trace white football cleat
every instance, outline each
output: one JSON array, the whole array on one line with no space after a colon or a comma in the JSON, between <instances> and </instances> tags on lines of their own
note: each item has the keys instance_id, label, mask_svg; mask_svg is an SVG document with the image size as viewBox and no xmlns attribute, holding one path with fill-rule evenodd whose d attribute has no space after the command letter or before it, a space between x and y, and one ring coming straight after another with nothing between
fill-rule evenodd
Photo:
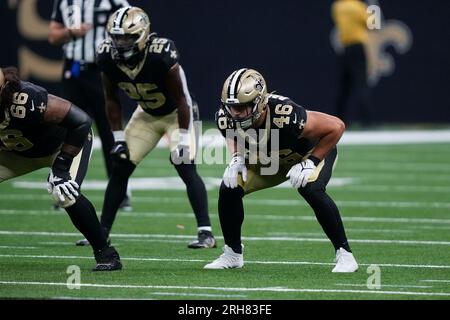
<instances>
[{"instance_id":1,"label":"white football cleat","mask_svg":"<svg viewBox=\"0 0 450 320\"><path fill-rule=\"evenodd\" d=\"M244 264L243 255L244 254L239 254L234 252L229 246L225 245L223 249L224 253L218 258L212 262L204 266L204 269L223 269L238 268L242 268ZM242 248L243 250L243 246L242 244Z\"/></svg>"},{"instance_id":2,"label":"white football cleat","mask_svg":"<svg viewBox=\"0 0 450 320\"><path fill-rule=\"evenodd\" d=\"M336 265L331 272L336 273L349 273L354 272L358 270L358 265L352 253L347 251L343 248L338 248L340 249L336 251Z\"/></svg>"}]
</instances>

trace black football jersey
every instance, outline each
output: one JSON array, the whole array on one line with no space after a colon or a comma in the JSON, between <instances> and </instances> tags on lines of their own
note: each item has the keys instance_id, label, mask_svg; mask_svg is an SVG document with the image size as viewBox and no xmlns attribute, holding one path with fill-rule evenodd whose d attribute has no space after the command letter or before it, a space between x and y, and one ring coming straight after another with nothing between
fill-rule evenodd
<instances>
[{"instance_id":1,"label":"black football jersey","mask_svg":"<svg viewBox=\"0 0 450 320\"><path fill-rule=\"evenodd\" d=\"M273 151L278 152L280 158L285 158L290 157L294 160L300 159L308 154L314 147L317 142L301 137L300 138L307 120L307 114L305 108L297 104L287 97L271 94L268 99L268 114L262 127L255 130L257 134L257 141L267 141L267 152L269 156ZM216 124L222 135L226 138L226 133L227 129L234 130L232 121L225 116L226 111L221 108L216 114ZM273 134L272 130L278 130L279 146L278 150L271 150L272 144L270 138ZM261 137L261 131L264 135L268 138ZM233 131L238 134L242 130ZM294 153L297 157L292 157Z\"/></svg>"},{"instance_id":2,"label":"black football jersey","mask_svg":"<svg viewBox=\"0 0 450 320\"><path fill-rule=\"evenodd\" d=\"M43 88L28 82L21 81L21 91L14 93L12 104L5 108L4 120L0 124L0 149L18 153L26 157L35 158L48 156L54 153L61 146L67 131L63 128L55 125L43 123L43 115L47 107L48 95L47 91Z\"/></svg>"},{"instance_id":3,"label":"black football jersey","mask_svg":"<svg viewBox=\"0 0 450 320\"><path fill-rule=\"evenodd\" d=\"M169 114L177 108L166 87L164 79L171 67L175 65L179 60L179 53L173 41L169 39L154 36L149 39L150 43L148 47L144 61L134 70L130 70L123 66L118 65L112 58L111 51L111 43L109 39L103 41L97 51L97 63L100 69L112 82L117 84L131 99L135 101L148 113L155 116L160 116Z\"/></svg>"}]
</instances>

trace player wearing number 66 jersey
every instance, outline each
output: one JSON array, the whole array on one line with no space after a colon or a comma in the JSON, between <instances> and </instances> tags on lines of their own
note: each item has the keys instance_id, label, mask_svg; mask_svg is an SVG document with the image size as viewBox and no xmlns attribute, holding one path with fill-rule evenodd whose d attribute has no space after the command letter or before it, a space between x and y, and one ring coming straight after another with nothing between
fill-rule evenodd
<instances>
[{"instance_id":1,"label":"player wearing number 66 jersey","mask_svg":"<svg viewBox=\"0 0 450 320\"><path fill-rule=\"evenodd\" d=\"M222 105L216 115L217 125L223 135L227 140L227 144L233 156L224 174L219 196L219 215L225 243L224 252L219 258L204 267L208 269L240 268L244 264L241 240L241 227L244 219L243 198L246 194L266 188L270 188L288 180L313 209L317 219L336 250L336 265L332 272L355 272L358 267L348 244L338 208L326 192L326 186L330 179L337 156L336 145L344 131L345 127L342 121L335 117L322 113L307 110L290 99L279 95L269 94L265 80L260 73L252 69L243 68L235 71L227 78L223 86L221 101ZM279 163L277 170L271 173L263 170L266 164L262 156L252 151L252 144L266 151L265 156L273 162ZM270 141L273 137L279 141ZM250 131L254 134L252 139ZM275 130L279 135L274 135Z\"/></svg>"},{"instance_id":2,"label":"player wearing number 66 jersey","mask_svg":"<svg viewBox=\"0 0 450 320\"><path fill-rule=\"evenodd\" d=\"M90 201L81 194L80 188L87 171L92 147L91 120L88 115L76 106L65 100L47 93L45 89L28 82L20 81L17 69L12 67L0 69L0 183L5 181L45 167L51 167L47 180L48 191L52 194L53 198L68 214L74 225L92 244L97 264L93 271L108 271L122 268L119 256L115 249L107 244L106 236L102 231L94 208Z\"/></svg>"},{"instance_id":3,"label":"player wearing number 66 jersey","mask_svg":"<svg viewBox=\"0 0 450 320\"><path fill-rule=\"evenodd\" d=\"M203 182L197 173L194 162L196 150L193 122L193 104L187 85L185 74L179 63L179 54L173 41L150 32L150 19L142 9L135 7L128 7L117 10L110 18L107 27L108 38L98 48L97 64L102 72L102 77L108 116L115 139L115 144L112 151L113 161L113 171L106 190L101 220L102 227L109 233L115 218L120 202L125 194L128 180L136 167L166 133L170 140L170 159L187 188L188 197L197 220L198 239L189 244L189 248L211 248L216 246L215 240L212 234L208 211L206 190ZM138 106L123 132L122 126L121 106L118 96L118 89L123 90Z\"/></svg>"}]
</instances>

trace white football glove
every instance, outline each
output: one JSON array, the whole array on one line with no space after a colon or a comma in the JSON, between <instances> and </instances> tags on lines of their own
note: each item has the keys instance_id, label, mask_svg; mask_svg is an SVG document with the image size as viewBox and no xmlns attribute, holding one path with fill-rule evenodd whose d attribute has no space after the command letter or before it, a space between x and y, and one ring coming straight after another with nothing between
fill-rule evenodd
<instances>
[{"instance_id":1,"label":"white football glove","mask_svg":"<svg viewBox=\"0 0 450 320\"><path fill-rule=\"evenodd\" d=\"M240 172L242 174L242 178L244 182L247 180L247 170L244 157L238 154L231 159L230 163L225 170L223 177L223 181L226 187L232 188L232 189L237 187L238 185L238 176Z\"/></svg>"},{"instance_id":2,"label":"white football glove","mask_svg":"<svg viewBox=\"0 0 450 320\"><path fill-rule=\"evenodd\" d=\"M52 194L53 199L57 202L60 207L64 208L68 207L72 205L76 202L76 199L79 195L79 184L75 181L68 175L65 177L60 177L54 174L53 170L50 170L49 177L48 175L47 189L50 194Z\"/></svg>"},{"instance_id":3,"label":"white football glove","mask_svg":"<svg viewBox=\"0 0 450 320\"><path fill-rule=\"evenodd\" d=\"M309 159L306 159L306 160L299 163L291 167L291 168L285 177L289 177L292 185L294 187L297 189L301 187L305 187L308 182L308 180L311 175L316 168L316 165L314 165L313 161Z\"/></svg>"}]
</instances>

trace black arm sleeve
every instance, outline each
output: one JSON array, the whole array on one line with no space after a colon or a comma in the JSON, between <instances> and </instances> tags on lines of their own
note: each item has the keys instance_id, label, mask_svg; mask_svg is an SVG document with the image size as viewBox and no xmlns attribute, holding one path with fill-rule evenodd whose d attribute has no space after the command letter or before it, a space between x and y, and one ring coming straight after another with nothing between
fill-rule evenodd
<instances>
[{"instance_id":1,"label":"black arm sleeve","mask_svg":"<svg viewBox=\"0 0 450 320\"><path fill-rule=\"evenodd\" d=\"M77 147L82 148L91 129L92 121L90 117L86 113L76 106L72 104L67 114L63 120L59 125L67 129L66 139L65 137L64 143Z\"/></svg>"},{"instance_id":2,"label":"black arm sleeve","mask_svg":"<svg viewBox=\"0 0 450 320\"><path fill-rule=\"evenodd\" d=\"M60 8L61 0L54 0L52 16L51 14L51 20L59 23L64 24L63 17L62 19L62 14Z\"/></svg>"}]
</instances>

